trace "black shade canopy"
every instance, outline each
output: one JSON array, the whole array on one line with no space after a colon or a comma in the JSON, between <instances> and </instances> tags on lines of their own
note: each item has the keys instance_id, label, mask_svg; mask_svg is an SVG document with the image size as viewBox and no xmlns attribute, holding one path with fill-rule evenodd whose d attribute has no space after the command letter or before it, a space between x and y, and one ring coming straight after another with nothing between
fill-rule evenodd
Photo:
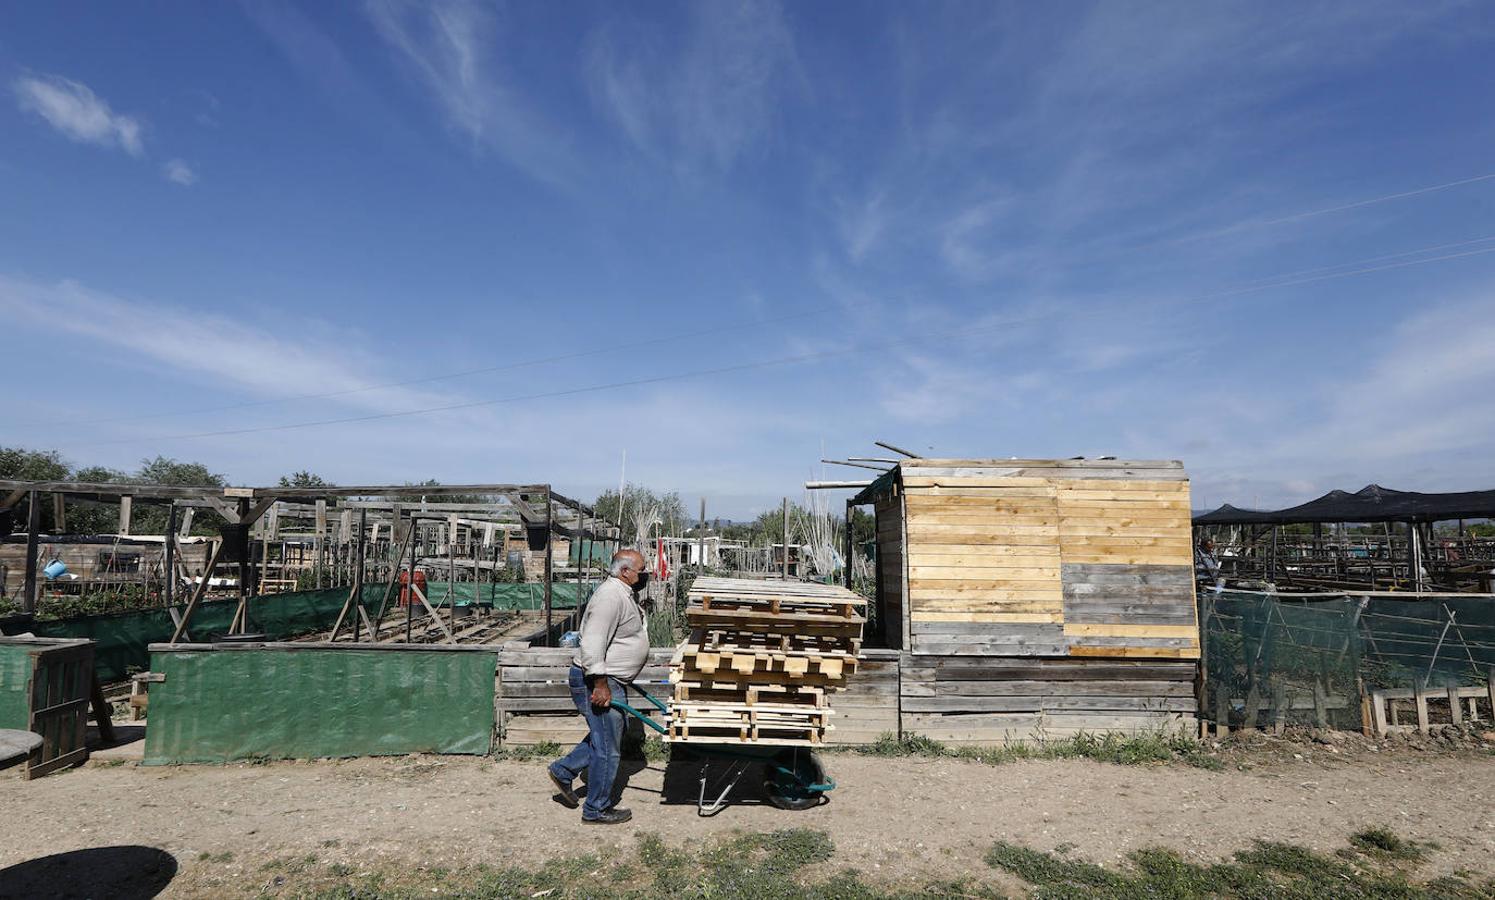
<instances>
[{"instance_id":1,"label":"black shade canopy","mask_svg":"<svg viewBox=\"0 0 1495 900\"><path fill-rule=\"evenodd\" d=\"M1495 490L1443 493L1424 493L1392 490L1373 484L1353 493L1335 490L1307 503L1275 511L1245 510L1226 504L1215 510L1192 518L1195 525L1264 524L1285 524L1339 522L1427 522L1466 518L1495 518Z\"/></svg>"}]
</instances>

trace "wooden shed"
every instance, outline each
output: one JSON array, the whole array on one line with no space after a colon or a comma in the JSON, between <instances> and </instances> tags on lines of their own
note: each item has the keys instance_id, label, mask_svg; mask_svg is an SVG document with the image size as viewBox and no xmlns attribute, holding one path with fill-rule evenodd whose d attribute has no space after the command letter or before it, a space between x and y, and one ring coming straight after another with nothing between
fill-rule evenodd
<instances>
[{"instance_id":1,"label":"wooden shed","mask_svg":"<svg viewBox=\"0 0 1495 900\"><path fill-rule=\"evenodd\" d=\"M1200 648L1195 606L1190 521L1189 481L1178 461L907 459L863 490L851 503L874 506L877 530L877 632L871 640L901 650L900 730L943 740L988 742L1073 733L1195 727L1195 679Z\"/></svg>"}]
</instances>

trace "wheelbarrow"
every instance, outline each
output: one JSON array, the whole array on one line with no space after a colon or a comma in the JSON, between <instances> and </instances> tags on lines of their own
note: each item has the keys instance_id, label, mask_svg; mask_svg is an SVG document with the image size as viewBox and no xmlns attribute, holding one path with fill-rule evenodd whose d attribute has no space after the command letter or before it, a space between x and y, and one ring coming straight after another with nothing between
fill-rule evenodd
<instances>
[{"instance_id":1,"label":"wheelbarrow","mask_svg":"<svg viewBox=\"0 0 1495 900\"><path fill-rule=\"evenodd\" d=\"M712 816L726 807L728 795L755 764L763 765L765 795L774 806L787 810L805 810L825 802L825 794L837 786L812 750L801 747L758 746L726 743L720 744L690 743L688 749L703 758L697 807L699 816ZM668 727L652 719L641 710L615 697L610 706L638 719L646 726L663 735L669 735ZM669 714L667 704L633 684L628 684L658 710L667 721ZM712 784L710 770L712 762L726 766ZM721 788L713 798L708 798L708 784L712 789Z\"/></svg>"}]
</instances>

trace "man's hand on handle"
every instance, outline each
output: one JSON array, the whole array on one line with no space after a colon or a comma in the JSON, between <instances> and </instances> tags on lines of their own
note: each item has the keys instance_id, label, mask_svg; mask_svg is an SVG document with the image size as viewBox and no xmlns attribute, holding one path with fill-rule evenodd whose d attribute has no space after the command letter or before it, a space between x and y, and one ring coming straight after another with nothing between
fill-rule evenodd
<instances>
[{"instance_id":1,"label":"man's hand on handle","mask_svg":"<svg viewBox=\"0 0 1495 900\"><path fill-rule=\"evenodd\" d=\"M591 693L591 705L595 708L609 708L612 700L612 694L608 681L608 677L604 675L594 677Z\"/></svg>"}]
</instances>

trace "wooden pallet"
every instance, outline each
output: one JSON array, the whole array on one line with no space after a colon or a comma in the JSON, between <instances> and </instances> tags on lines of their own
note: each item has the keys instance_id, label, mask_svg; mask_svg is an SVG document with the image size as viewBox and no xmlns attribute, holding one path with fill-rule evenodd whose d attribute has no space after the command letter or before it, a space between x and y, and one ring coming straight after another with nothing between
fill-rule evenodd
<instances>
[{"instance_id":1,"label":"wooden pallet","mask_svg":"<svg viewBox=\"0 0 1495 900\"><path fill-rule=\"evenodd\" d=\"M737 724L768 725L788 727L821 727L829 724L831 710L767 704L750 705L732 703L671 701L670 708L672 721L681 724Z\"/></svg>"},{"instance_id":2,"label":"wooden pallet","mask_svg":"<svg viewBox=\"0 0 1495 900\"><path fill-rule=\"evenodd\" d=\"M719 672L746 676L775 675L792 680L816 675L821 682L841 679L855 671L857 657L845 654L716 650L706 650L689 645L684 650L681 660L685 670L712 676Z\"/></svg>"},{"instance_id":3,"label":"wooden pallet","mask_svg":"<svg viewBox=\"0 0 1495 900\"><path fill-rule=\"evenodd\" d=\"M707 609L691 605L686 611L687 622L694 627L699 627L796 636L825 636L843 638L860 638L866 621L864 616L855 614L848 616L817 614L801 612L775 613L757 609Z\"/></svg>"},{"instance_id":4,"label":"wooden pallet","mask_svg":"<svg viewBox=\"0 0 1495 900\"><path fill-rule=\"evenodd\" d=\"M775 634L742 630L714 628L699 628L694 630L688 644L694 644L707 649L748 650L778 652L816 652L828 654L856 655L861 652L861 636L852 638L818 635Z\"/></svg>"},{"instance_id":5,"label":"wooden pallet","mask_svg":"<svg viewBox=\"0 0 1495 900\"><path fill-rule=\"evenodd\" d=\"M759 705L804 708L823 708L828 706L826 689L816 687L802 687L789 685L740 683L732 681L692 680L677 680L672 673L672 678L675 682L674 699L683 702L705 702L752 706Z\"/></svg>"},{"instance_id":6,"label":"wooden pallet","mask_svg":"<svg viewBox=\"0 0 1495 900\"><path fill-rule=\"evenodd\" d=\"M818 746L824 743L834 714L827 699L856 668L866 613L866 600L840 587L822 584L701 578L692 587L685 618L694 630L691 639L679 648L672 659L670 680L674 685L668 741L686 743L736 743L784 746Z\"/></svg>"},{"instance_id":7,"label":"wooden pallet","mask_svg":"<svg viewBox=\"0 0 1495 900\"><path fill-rule=\"evenodd\" d=\"M746 724L688 724L671 722L669 740L676 743L737 743L786 746L818 746L825 743L826 733L833 725L796 727L762 726Z\"/></svg>"}]
</instances>

